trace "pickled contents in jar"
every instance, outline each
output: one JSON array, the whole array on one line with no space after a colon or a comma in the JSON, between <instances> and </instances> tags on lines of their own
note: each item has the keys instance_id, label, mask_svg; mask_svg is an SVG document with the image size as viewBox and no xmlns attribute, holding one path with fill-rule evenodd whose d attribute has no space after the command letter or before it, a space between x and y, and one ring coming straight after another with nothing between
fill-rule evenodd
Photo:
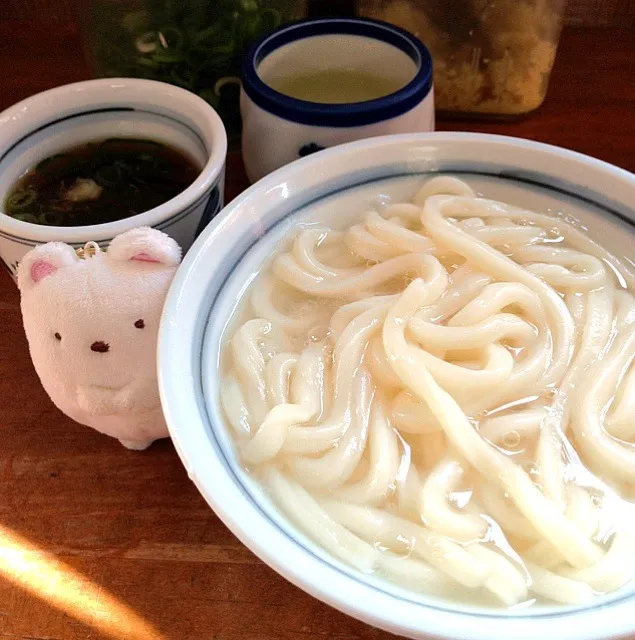
<instances>
[{"instance_id":1,"label":"pickled contents in jar","mask_svg":"<svg viewBox=\"0 0 635 640\"><path fill-rule=\"evenodd\" d=\"M517 115L530 112L540 106L545 96L557 48L565 0L461 0L451 3L441 0L359 0L358 11L360 15L384 20L405 28L417 35L431 51L434 64L435 102L438 110L449 112L470 112L486 114Z\"/></svg>"}]
</instances>

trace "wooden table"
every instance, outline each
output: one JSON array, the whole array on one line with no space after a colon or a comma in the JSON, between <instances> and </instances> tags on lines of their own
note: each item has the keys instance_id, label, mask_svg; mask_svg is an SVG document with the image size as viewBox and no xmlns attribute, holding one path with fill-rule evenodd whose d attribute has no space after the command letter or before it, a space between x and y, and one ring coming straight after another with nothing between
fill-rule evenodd
<instances>
[{"instance_id":1,"label":"wooden table","mask_svg":"<svg viewBox=\"0 0 635 640\"><path fill-rule=\"evenodd\" d=\"M296 589L258 560L227 531L189 481L169 441L160 442L144 453L128 452L115 441L74 423L54 409L40 385L31 364L21 325L18 292L4 272L0 280L0 638L66 640L102 638L188 640L362 640L393 637L347 617ZM547 100L538 114L517 123L439 121L439 129L478 130L531 138L584 152L633 171L635 167L635 41L631 32L605 29L571 29L564 32ZM62 23L0 22L0 109L41 90L87 77L76 28ZM228 162L228 199L247 186L239 155L232 152Z\"/></svg>"}]
</instances>

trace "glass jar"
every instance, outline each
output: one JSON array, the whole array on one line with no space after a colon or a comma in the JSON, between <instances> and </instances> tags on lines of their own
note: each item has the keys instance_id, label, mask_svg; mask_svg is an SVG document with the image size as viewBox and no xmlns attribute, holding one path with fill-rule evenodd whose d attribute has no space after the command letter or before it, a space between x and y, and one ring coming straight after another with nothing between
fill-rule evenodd
<instances>
[{"instance_id":1,"label":"glass jar","mask_svg":"<svg viewBox=\"0 0 635 640\"><path fill-rule=\"evenodd\" d=\"M357 0L357 14L383 20L410 30L422 40L432 53L434 64L435 99L437 111L452 115L473 114L492 116L516 116L529 113L541 105L545 97L560 35L566 0L419 0Z\"/></svg>"},{"instance_id":2,"label":"glass jar","mask_svg":"<svg viewBox=\"0 0 635 640\"><path fill-rule=\"evenodd\" d=\"M85 7L82 26L84 43L96 75L104 77L138 77L172 83L198 94L215 108L223 120L230 140L236 141L240 132L239 91L242 57L250 45L261 35L285 22L305 16L305 0L91 0Z\"/></svg>"}]
</instances>

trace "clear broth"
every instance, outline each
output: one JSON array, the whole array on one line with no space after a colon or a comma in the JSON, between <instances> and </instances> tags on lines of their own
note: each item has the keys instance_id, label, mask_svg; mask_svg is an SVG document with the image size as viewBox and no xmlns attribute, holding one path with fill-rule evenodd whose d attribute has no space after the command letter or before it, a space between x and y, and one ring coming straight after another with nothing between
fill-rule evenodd
<instances>
[{"instance_id":1,"label":"clear broth","mask_svg":"<svg viewBox=\"0 0 635 640\"><path fill-rule=\"evenodd\" d=\"M304 229L328 226L341 231L359 220L363 212L371 208L380 210L395 202L410 201L423 179L408 177L385 180L368 186L356 187L301 210L270 235L269 241L252 250L255 259L248 268L237 268L224 295L234 300L233 313L224 329L219 355L220 370L225 377L232 369L232 355L228 344L238 327L249 320L259 317L250 304L251 295L271 273L271 255L290 250L296 234ZM603 211L569 196L556 196L547 189L475 175L462 176L483 197L495 198L569 221L606 246L623 261L630 262L633 229ZM620 521L633 522L633 485L610 481L599 472L593 474L577 456L568 461L566 466L567 482L590 491L591 497L605 500L598 528L600 543L606 548L609 537L604 534ZM277 309L287 316L300 317L312 308L316 321L307 332L287 337L289 351L300 351L310 343L324 338L323 329L328 329L329 318L343 302L335 298L314 300L278 281L271 295ZM431 591L389 583L390 578L377 569L374 576L364 575L364 580L418 602L421 593L454 603L500 608L502 604L489 593L454 585L448 590ZM426 435L425 447L422 437L405 433L401 435L400 459L411 459L420 469L431 470L448 447L442 433ZM510 437L502 441L499 451L518 461L536 483L536 470L524 449L532 450L536 443L532 440L522 443ZM459 511L466 509L473 497L479 498L478 477L469 471L463 482L449 494L448 500ZM378 554L408 558L412 553L406 536L396 541L377 539L375 546ZM258 467L243 465L250 478L251 490L258 499L276 501ZM502 530L493 527L488 544L506 557L511 547ZM532 593L525 601L512 605L513 610L554 605L553 601ZM496 408L490 415L501 415L528 408L539 397L522 398L517 404ZM316 248L316 257L327 263L335 262L327 244ZM289 454L280 454L272 465L287 473ZM217 385L217 362L204 378L211 385ZM395 496L389 496L383 505L388 512L399 507ZM527 542L509 537L523 552L527 549ZM419 525L420 514L406 514L407 518ZM357 260L351 259L337 266L356 266ZM265 354L272 351L265 338L262 345ZM292 526L297 526L284 510L277 506ZM356 482L360 475L352 475L348 482ZM228 436L236 441L228 424ZM600 599L604 593L600 590L595 593ZM362 463L360 473L368 469ZM479 421L489 416L479 415ZM313 424L322 419L321 413ZM311 532L304 531L311 539ZM507 436L519 435L511 432Z\"/></svg>"},{"instance_id":2,"label":"clear broth","mask_svg":"<svg viewBox=\"0 0 635 640\"><path fill-rule=\"evenodd\" d=\"M331 104L343 104L364 102L392 94L406 85L396 77L383 76L370 72L352 68L342 69L326 69L311 72L273 78L269 81L269 85L278 92L293 98L316 103Z\"/></svg>"}]
</instances>

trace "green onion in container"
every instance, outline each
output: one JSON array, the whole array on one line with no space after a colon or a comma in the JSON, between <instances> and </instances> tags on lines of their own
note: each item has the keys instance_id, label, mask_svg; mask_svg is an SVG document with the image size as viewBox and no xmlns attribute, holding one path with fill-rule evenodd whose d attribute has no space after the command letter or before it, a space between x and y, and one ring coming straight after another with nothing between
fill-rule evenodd
<instances>
[{"instance_id":1,"label":"green onion in container","mask_svg":"<svg viewBox=\"0 0 635 640\"><path fill-rule=\"evenodd\" d=\"M196 93L212 105L222 117L230 137L235 140L240 133L239 91L242 57L248 48L257 38L283 23L305 16L305 0L92 0L84 37L99 76L132 76L172 83Z\"/></svg>"}]
</instances>

